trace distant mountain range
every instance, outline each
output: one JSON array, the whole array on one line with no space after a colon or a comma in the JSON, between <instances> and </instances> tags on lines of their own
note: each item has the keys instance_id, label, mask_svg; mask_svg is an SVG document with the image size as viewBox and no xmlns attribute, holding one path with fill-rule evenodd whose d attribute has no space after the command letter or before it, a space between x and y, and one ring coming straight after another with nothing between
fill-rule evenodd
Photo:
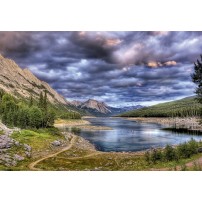
<instances>
[{"instance_id":1,"label":"distant mountain range","mask_svg":"<svg viewBox=\"0 0 202 202\"><path fill-rule=\"evenodd\" d=\"M119 107L112 107L103 102L99 102L99 101L93 99L89 99L89 100L83 102L79 101L72 101L71 104L75 107L81 110L83 110L88 114L98 116L110 116L115 115L126 112L130 110L139 109L143 107L144 106L138 105L133 106Z\"/></svg>"}]
</instances>

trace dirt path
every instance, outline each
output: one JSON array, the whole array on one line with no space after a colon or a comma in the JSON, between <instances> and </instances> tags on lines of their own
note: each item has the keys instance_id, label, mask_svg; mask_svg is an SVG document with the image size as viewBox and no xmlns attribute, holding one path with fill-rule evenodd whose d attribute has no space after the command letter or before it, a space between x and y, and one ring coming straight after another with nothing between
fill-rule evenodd
<instances>
[{"instance_id":1,"label":"dirt path","mask_svg":"<svg viewBox=\"0 0 202 202\"><path fill-rule=\"evenodd\" d=\"M71 140L70 144L68 146L57 152L52 154L50 154L42 158L37 160L38 161L35 161L28 165L29 169L32 170L37 171L41 171L41 169L35 167L36 165L42 161L52 157L56 156L61 153L70 149L75 143L77 139L76 135L75 137L74 135L73 138Z\"/></svg>"}]
</instances>

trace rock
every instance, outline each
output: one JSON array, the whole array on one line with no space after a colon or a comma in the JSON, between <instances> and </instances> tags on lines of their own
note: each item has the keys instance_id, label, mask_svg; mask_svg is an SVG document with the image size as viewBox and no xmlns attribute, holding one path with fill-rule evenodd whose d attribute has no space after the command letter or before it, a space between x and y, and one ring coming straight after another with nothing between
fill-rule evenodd
<instances>
[{"instance_id":1,"label":"rock","mask_svg":"<svg viewBox=\"0 0 202 202\"><path fill-rule=\"evenodd\" d=\"M17 154L15 154L14 157L15 160L20 161L24 160L24 157L21 156Z\"/></svg>"},{"instance_id":2,"label":"rock","mask_svg":"<svg viewBox=\"0 0 202 202\"><path fill-rule=\"evenodd\" d=\"M24 144L24 147L26 151L31 152L32 149L31 146L30 146L26 144Z\"/></svg>"},{"instance_id":3,"label":"rock","mask_svg":"<svg viewBox=\"0 0 202 202\"><path fill-rule=\"evenodd\" d=\"M202 147L200 147L199 149L198 147L198 152L201 153L202 153Z\"/></svg>"},{"instance_id":4,"label":"rock","mask_svg":"<svg viewBox=\"0 0 202 202\"><path fill-rule=\"evenodd\" d=\"M31 153L27 151L25 153L28 158L32 157L31 156Z\"/></svg>"},{"instance_id":5,"label":"rock","mask_svg":"<svg viewBox=\"0 0 202 202\"><path fill-rule=\"evenodd\" d=\"M15 143L15 146L19 147L20 145L21 144L17 141L15 141L14 145Z\"/></svg>"},{"instance_id":6,"label":"rock","mask_svg":"<svg viewBox=\"0 0 202 202\"><path fill-rule=\"evenodd\" d=\"M58 140L56 140L50 144L54 145L52 146L60 146L61 144L62 143Z\"/></svg>"}]
</instances>

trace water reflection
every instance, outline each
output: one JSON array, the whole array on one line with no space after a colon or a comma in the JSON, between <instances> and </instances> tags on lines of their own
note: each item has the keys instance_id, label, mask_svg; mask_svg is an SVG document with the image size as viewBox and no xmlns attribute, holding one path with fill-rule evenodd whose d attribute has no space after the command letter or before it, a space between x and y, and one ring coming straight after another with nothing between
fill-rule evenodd
<instances>
[{"instance_id":1,"label":"water reflection","mask_svg":"<svg viewBox=\"0 0 202 202\"><path fill-rule=\"evenodd\" d=\"M137 122L119 118L92 118L88 119L92 124L98 126L105 126L113 128L113 130L97 131L81 131L80 136L81 136L87 139L96 146L98 150L105 151L138 151L148 149L152 147L162 147L168 144L172 145L181 143L189 140L192 138L198 140L202 139L202 136L192 135L188 134L184 132L176 134L177 133L167 130L162 130L162 126L158 124L142 123Z\"/></svg>"}]
</instances>

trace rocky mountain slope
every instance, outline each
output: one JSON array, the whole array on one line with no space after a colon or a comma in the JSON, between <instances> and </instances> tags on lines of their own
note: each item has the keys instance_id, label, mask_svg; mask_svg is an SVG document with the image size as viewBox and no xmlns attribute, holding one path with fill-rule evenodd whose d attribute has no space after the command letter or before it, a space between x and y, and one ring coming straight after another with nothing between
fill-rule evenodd
<instances>
[{"instance_id":1,"label":"rocky mountain slope","mask_svg":"<svg viewBox=\"0 0 202 202\"><path fill-rule=\"evenodd\" d=\"M107 114L112 112L108 109L108 107L104 102L100 102L96 100L90 99L80 105L81 108L83 109L87 108L94 109L103 114Z\"/></svg>"},{"instance_id":2,"label":"rocky mountain slope","mask_svg":"<svg viewBox=\"0 0 202 202\"><path fill-rule=\"evenodd\" d=\"M121 108L116 107L112 107L107 105L106 103L97 101L98 100L90 99L84 102L76 101L72 101L71 104L79 109L85 110L87 113L92 115L99 116L110 116L119 114L133 109L138 109L142 107L141 105L126 107L119 107Z\"/></svg>"},{"instance_id":3,"label":"rocky mountain slope","mask_svg":"<svg viewBox=\"0 0 202 202\"><path fill-rule=\"evenodd\" d=\"M1 54L0 56L0 88L16 97L18 97L29 98L31 94L34 98L38 98L40 93L45 91L46 89L47 93L47 96L49 101L54 104L68 104L69 102L65 100L65 98L60 95L45 82L40 80L35 76L32 73L29 69L21 69L13 60L6 58L4 58Z\"/></svg>"}]
</instances>

